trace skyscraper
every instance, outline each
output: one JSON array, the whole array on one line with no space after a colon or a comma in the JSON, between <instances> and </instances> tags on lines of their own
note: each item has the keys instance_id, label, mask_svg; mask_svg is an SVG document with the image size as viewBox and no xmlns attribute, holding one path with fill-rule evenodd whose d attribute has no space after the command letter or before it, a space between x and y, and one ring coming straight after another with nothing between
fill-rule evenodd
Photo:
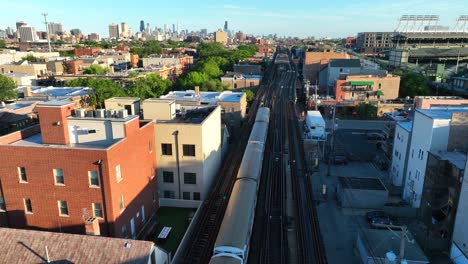
<instances>
[{"instance_id":1,"label":"skyscraper","mask_svg":"<svg viewBox=\"0 0 468 264\"><path fill-rule=\"evenodd\" d=\"M20 42L34 42L38 40L38 36L36 31L35 28L26 24L19 27L18 31L20 36Z\"/></svg>"},{"instance_id":2,"label":"skyscraper","mask_svg":"<svg viewBox=\"0 0 468 264\"><path fill-rule=\"evenodd\" d=\"M120 36L123 38L128 38L129 36L129 28L127 23L123 22L121 24L121 29Z\"/></svg>"},{"instance_id":3,"label":"skyscraper","mask_svg":"<svg viewBox=\"0 0 468 264\"><path fill-rule=\"evenodd\" d=\"M54 35L59 35L63 33L64 32L63 28L63 24L61 23L59 23L49 22L48 25L49 34Z\"/></svg>"},{"instance_id":4,"label":"skyscraper","mask_svg":"<svg viewBox=\"0 0 468 264\"><path fill-rule=\"evenodd\" d=\"M27 23L23 21L18 21L17 23L16 21L16 26L18 32L19 30L19 28L24 25L27 25Z\"/></svg>"},{"instance_id":5,"label":"skyscraper","mask_svg":"<svg viewBox=\"0 0 468 264\"><path fill-rule=\"evenodd\" d=\"M70 32L70 34L74 36L78 36L78 35L82 34L82 31L79 29L71 29Z\"/></svg>"},{"instance_id":6,"label":"skyscraper","mask_svg":"<svg viewBox=\"0 0 468 264\"><path fill-rule=\"evenodd\" d=\"M145 28L145 25L144 20L141 20L140 23L140 32L144 32Z\"/></svg>"},{"instance_id":7,"label":"skyscraper","mask_svg":"<svg viewBox=\"0 0 468 264\"><path fill-rule=\"evenodd\" d=\"M176 28L175 24L172 25L173 28L172 32L175 33L176 32Z\"/></svg>"},{"instance_id":8,"label":"skyscraper","mask_svg":"<svg viewBox=\"0 0 468 264\"><path fill-rule=\"evenodd\" d=\"M228 32L228 21L225 21L224 26L224 31L227 32Z\"/></svg>"},{"instance_id":9,"label":"skyscraper","mask_svg":"<svg viewBox=\"0 0 468 264\"><path fill-rule=\"evenodd\" d=\"M114 23L109 25L109 38L111 38L118 39L120 34L119 33L119 25Z\"/></svg>"}]
</instances>

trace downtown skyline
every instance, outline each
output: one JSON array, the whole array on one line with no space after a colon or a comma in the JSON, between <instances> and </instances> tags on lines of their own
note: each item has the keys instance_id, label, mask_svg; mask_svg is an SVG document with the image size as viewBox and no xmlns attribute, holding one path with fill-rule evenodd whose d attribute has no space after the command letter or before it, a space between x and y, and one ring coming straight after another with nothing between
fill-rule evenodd
<instances>
[{"instance_id":1,"label":"downtown skyline","mask_svg":"<svg viewBox=\"0 0 468 264\"><path fill-rule=\"evenodd\" d=\"M24 21L35 27L39 31L45 31L41 12L49 13L48 20L52 22L63 23L66 31L75 28L80 28L85 34L98 33L104 38L108 37L108 24L126 22L134 32L139 31L140 19L150 24L151 28L157 27L162 28L166 23L170 29L173 24L179 24L179 30L197 31L206 28L210 33L222 28L225 20L229 21L229 30L242 31L247 34L262 35L275 34L279 36L306 37L311 36L320 37L342 37L351 36L363 31L393 31L397 25L397 19L402 15L408 14L429 15L440 15L440 25L453 26L457 17L467 12L464 2L458 0L448 3L430 0L394 1L382 1L378 3L370 0L358 1L351 1L335 0L326 2L316 3L301 0L290 2L285 7L282 1L260 1L252 2L241 0L234 4L218 1L206 1L194 3L190 1L179 1L177 7L170 2L131 4L121 1L110 1L94 2L87 0L81 1L79 6L66 6L60 1L52 0L40 5L37 1L27 0L19 3L13 1L0 3L0 10L10 10L0 17L0 28L10 27L14 28L16 21Z\"/></svg>"}]
</instances>

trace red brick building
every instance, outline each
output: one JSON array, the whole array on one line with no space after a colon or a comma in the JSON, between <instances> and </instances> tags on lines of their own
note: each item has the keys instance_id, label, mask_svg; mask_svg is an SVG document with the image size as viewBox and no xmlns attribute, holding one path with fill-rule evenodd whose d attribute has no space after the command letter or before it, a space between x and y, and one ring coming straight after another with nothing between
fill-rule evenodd
<instances>
[{"instance_id":1,"label":"red brick building","mask_svg":"<svg viewBox=\"0 0 468 264\"><path fill-rule=\"evenodd\" d=\"M100 52L101 50L101 48L75 48L74 51L75 56L93 56L95 54Z\"/></svg>"},{"instance_id":2,"label":"red brick building","mask_svg":"<svg viewBox=\"0 0 468 264\"><path fill-rule=\"evenodd\" d=\"M83 71L83 61L81 60L72 60L70 61L66 61L65 64L66 72L70 74L81 74Z\"/></svg>"},{"instance_id":3,"label":"red brick building","mask_svg":"<svg viewBox=\"0 0 468 264\"><path fill-rule=\"evenodd\" d=\"M81 109L75 111L73 102L54 101L36 105L36 109L39 115L40 125L0 137L0 154L2 161L0 168L0 225L15 228L35 229L82 234L86 232L85 221L92 217L97 218L99 228L92 229L104 235L116 237L136 237L138 233L155 213L158 207L154 135L154 126L152 122L140 121L138 116L133 115L127 116L122 109L118 117L102 110L87 112Z\"/></svg>"}]
</instances>

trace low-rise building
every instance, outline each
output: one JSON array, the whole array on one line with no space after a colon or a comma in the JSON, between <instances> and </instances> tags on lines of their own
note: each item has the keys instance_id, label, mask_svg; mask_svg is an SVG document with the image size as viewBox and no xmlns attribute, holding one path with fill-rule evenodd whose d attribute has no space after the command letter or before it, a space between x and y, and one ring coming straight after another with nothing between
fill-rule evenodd
<instances>
[{"instance_id":1,"label":"low-rise building","mask_svg":"<svg viewBox=\"0 0 468 264\"><path fill-rule=\"evenodd\" d=\"M226 72L226 74L225 75L221 77L221 82L229 89L251 88L260 85L261 79L261 75L252 75L244 74L236 72Z\"/></svg>"},{"instance_id":2,"label":"low-rise building","mask_svg":"<svg viewBox=\"0 0 468 264\"><path fill-rule=\"evenodd\" d=\"M26 128L37 123L37 116L34 111L35 105L39 102L17 102L10 104L4 105L0 105L0 136L3 135Z\"/></svg>"},{"instance_id":3,"label":"low-rise building","mask_svg":"<svg viewBox=\"0 0 468 264\"><path fill-rule=\"evenodd\" d=\"M220 168L222 155L221 148L221 107L212 107L176 112L176 100L158 99L148 99L143 102L143 111L144 119L154 119L155 133L156 158L158 162L158 179L160 198L160 204L164 206L197 207L207 198Z\"/></svg>"},{"instance_id":4,"label":"low-rise building","mask_svg":"<svg viewBox=\"0 0 468 264\"><path fill-rule=\"evenodd\" d=\"M58 57L60 56L59 52L22 52L14 50L7 49L3 49L0 53L0 64L10 64L23 61L23 58L29 56L33 56L37 58L43 59L47 61L51 58Z\"/></svg>"},{"instance_id":5,"label":"low-rise building","mask_svg":"<svg viewBox=\"0 0 468 264\"><path fill-rule=\"evenodd\" d=\"M344 75L334 82L335 92L335 98L339 101L374 101L386 99L387 100L392 100L398 98L400 83L400 76L395 76L390 74L382 75L352 74Z\"/></svg>"},{"instance_id":6,"label":"low-rise building","mask_svg":"<svg viewBox=\"0 0 468 264\"><path fill-rule=\"evenodd\" d=\"M45 63L30 63L27 61L23 61L22 63L18 64L8 64L0 65L0 74L9 73L21 73L31 75L38 77L46 76L47 74L47 67Z\"/></svg>"},{"instance_id":7,"label":"low-rise building","mask_svg":"<svg viewBox=\"0 0 468 264\"><path fill-rule=\"evenodd\" d=\"M100 52L101 50L101 48L75 48L74 51L75 56L79 56L77 57L84 56L92 56Z\"/></svg>"},{"instance_id":8,"label":"low-rise building","mask_svg":"<svg viewBox=\"0 0 468 264\"><path fill-rule=\"evenodd\" d=\"M2 255L2 261L6 263L15 263L19 262L26 263L107 263L159 264L168 263L169 259L168 254L158 247L153 242L105 237L78 235L39 231L24 230L9 228L0 228L0 239L2 243L0 250L0 255Z\"/></svg>"},{"instance_id":9,"label":"low-rise building","mask_svg":"<svg viewBox=\"0 0 468 264\"><path fill-rule=\"evenodd\" d=\"M221 107L222 118L226 124L232 126L239 126L244 116L245 118L247 105L246 94L242 92L233 92L229 91L219 92L200 92L197 86L195 90L179 91L172 91L167 94L160 97L162 99L170 99L175 101L179 110L195 108L217 105Z\"/></svg>"},{"instance_id":10,"label":"low-rise building","mask_svg":"<svg viewBox=\"0 0 468 264\"><path fill-rule=\"evenodd\" d=\"M77 75L82 73L84 68L83 61L79 59L78 60L74 60L66 61L65 63L65 67L66 73L71 74Z\"/></svg>"},{"instance_id":11,"label":"low-rise building","mask_svg":"<svg viewBox=\"0 0 468 264\"><path fill-rule=\"evenodd\" d=\"M107 109L121 110L125 109L129 115L140 115L140 98L134 97L113 97L115 98L111 98L104 101L105 107Z\"/></svg>"},{"instance_id":12,"label":"low-rise building","mask_svg":"<svg viewBox=\"0 0 468 264\"><path fill-rule=\"evenodd\" d=\"M310 81L311 84L315 84L318 80L319 73L324 67L328 65L330 59L349 59L351 56L344 52L340 53L328 49L323 51L316 51L306 52L303 65L303 76Z\"/></svg>"},{"instance_id":13,"label":"low-rise building","mask_svg":"<svg viewBox=\"0 0 468 264\"><path fill-rule=\"evenodd\" d=\"M25 86L18 88L18 92L24 94L24 100L33 101L40 101L44 102L52 100L70 101L74 103L76 108L89 108L89 95L93 93L92 88L86 87L55 87L51 86L45 87L39 86L31 87Z\"/></svg>"},{"instance_id":14,"label":"low-rise building","mask_svg":"<svg viewBox=\"0 0 468 264\"><path fill-rule=\"evenodd\" d=\"M155 66L172 65L180 64L183 72L184 72L190 69L193 64L193 58L192 56L176 54L172 54L170 55L151 55L150 57L146 58L142 58L142 64L144 68L147 68L151 66Z\"/></svg>"},{"instance_id":15,"label":"low-rise building","mask_svg":"<svg viewBox=\"0 0 468 264\"><path fill-rule=\"evenodd\" d=\"M320 70L319 77L319 87L334 87L336 81L341 77L339 76L357 74L361 73L361 63L359 59L331 59L326 67Z\"/></svg>"},{"instance_id":16,"label":"low-rise building","mask_svg":"<svg viewBox=\"0 0 468 264\"><path fill-rule=\"evenodd\" d=\"M75 109L74 103L65 101L50 101L36 105L40 126L35 126L0 137L0 156L5 157L0 168L0 178L2 185L0 196L3 203L0 214L0 222L11 228L36 229L81 234L87 233L87 219L92 218L93 233L98 229L104 236L136 238L159 207L157 187L154 122L140 121L138 116L128 115L125 110L116 111Z\"/></svg>"},{"instance_id":17,"label":"low-rise building","mask_svg":"<svg viewBox=\"0 0 468 264\"><path fill-rule=\"evenodd\" d=\"M53 60L48 60L50 61L46 62L46 66L48 71L55 75L61 75L65 73L65 68L64 66L65 60L55 59Z\"/></svg>"},{"instance_id":18,"label":"low-rise building","mask_svg":"<svg viewBox=\"0 0 468 264\"><path fill-rule=\"evenodd\" d=\"M36 85L37 83L37 78L36 76L25 73L21 73L17 72L15 73L1 73L1 74L10 78L15 82L17 86L27 86Z\"/></svg>"}]
</instances>

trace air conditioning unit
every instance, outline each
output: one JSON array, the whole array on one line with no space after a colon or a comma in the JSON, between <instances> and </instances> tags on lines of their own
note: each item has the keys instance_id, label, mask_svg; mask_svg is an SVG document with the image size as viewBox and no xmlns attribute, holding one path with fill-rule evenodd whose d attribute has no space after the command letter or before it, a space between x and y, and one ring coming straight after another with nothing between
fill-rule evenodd
<instances>
[{"instance_id":1,"label":"air conditioning unit","mask_svg":"<svg viewBox=\"0 0 468 264\"><path fill-rule=\"evenodd\" d=\"M106 112L106 117L109 118L114 118L115 112L115 110L109 109L110 110L105 110Z\"/></svg>"},{"instance_id":2,"label":"air conditioning unit","mask_svg":"<svg viewBox=\"0 0 468 264\"><path fill-rule=\"evenodd\" d=\"M96 117L99 118L105 118L106 116L106 112L105 114L106 110L104 109L97 109L96 112Z\"/></svg>"},{"instance_id":3,"label":"air conditioning unit","mask_svg":"<svg viewBox=\"0 0 468 264\"><path fill-rule=\"evenodd\" d=\"M76 109L75 112L76 117L80 118L84 118L86 115L86 110L84 109Z\"/></svg>"},{"instance_id":4,"label":"air conditioning unit","mask_svg":"<svg viewBox=\"0 0 468 264\"><path fill-rule=\"evenodd\" d=\"M95 116L94 110L87 110L86 113L86 117L91 117L91 118Z\"/></svg>"},{"instance_id":5,"label":"air conditioning unit","mask_svg":"<svg viewBox=\"0 0 468 264\"><path fill-rule=\"evenodd\" d=\"M125 118L129 115L128 114L126 109L120 109L122 110L118 110L118 118Z\"/></svg>"}]
</instances>

